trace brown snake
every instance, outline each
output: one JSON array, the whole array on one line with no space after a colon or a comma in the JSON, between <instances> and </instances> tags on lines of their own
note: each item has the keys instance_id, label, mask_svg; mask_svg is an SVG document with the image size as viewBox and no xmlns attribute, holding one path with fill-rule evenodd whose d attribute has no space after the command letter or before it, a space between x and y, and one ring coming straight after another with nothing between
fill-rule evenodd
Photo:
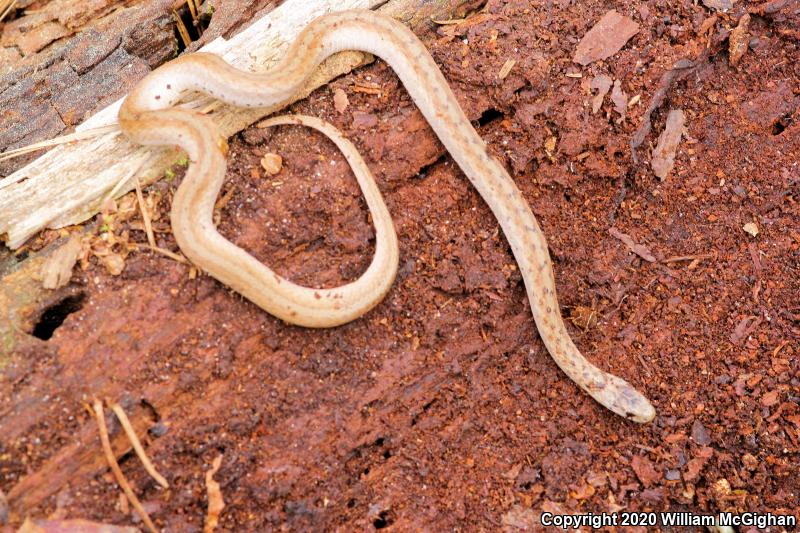
<instances>
[{"instance_id":1,"label":"brown snake","mask_svg":"<svg viewBox=\"0 0 800 533\"><path fill-rule=\"evenodd\" d=\"M414 33L397 21L370 11L352 10L319 17L303 30L280 63L266 73L249 73L233 68L215 55L198 53L180 57L149 74L137 85L120 108L119 123L127 135L136 142L149 145L178 145L187 152L192 162L174 198L171 215L172 229L182 251L198 266L273 315L291 323L311 327L332 327L359 317L381 301L393 282L399 257L392 223L376 187L359 178L376 226L376 254L369 268L357 281L332 289L314 289L298 286L281 277L245 251L218 234L212 220L213 208L225 175L227 145L209 118L188 110L171 108L186 90L197 90L237 106L265 107L289 100L324 59L341 50L358 50L373 53L389 63L447 150L496 216L520 268L537 328L551 356L566 374L597 401L619 415L641 423L652 420L656 412L648 400L625 380L604 372L586 360L573 343L561 317L546 240L531 209L505 168L488 153L487 147L468 120L430 54ZM341 146L334 130L324 132Z\"/></svg>"}]
</instances>

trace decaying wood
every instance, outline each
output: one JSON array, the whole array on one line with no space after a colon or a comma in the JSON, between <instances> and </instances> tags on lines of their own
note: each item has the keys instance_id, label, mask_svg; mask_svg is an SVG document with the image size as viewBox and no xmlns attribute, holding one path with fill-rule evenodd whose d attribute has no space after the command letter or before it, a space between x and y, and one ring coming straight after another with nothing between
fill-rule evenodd
<instances>
[{"instance_id":1,"label":"decaying wood","mask_svg":"<svg viewBox=\"0 0 800 533\"><path fill-rule=\"evenodd\" d=\"M9 245L17 247L40 229L75 223L93 216L99 204L124 176L127 182L114 196L120 196L133 189L136 177L146 184L157 178L177 157L175 150L146 150L132 145L114 133L68 146L61 146L11 175L10 179L21 173L25 180L0 189L0 236L6 232ZM380 0L326 0L313 3L302 0L287 0L283 5L239 35L227 41L219 39L204 48L220 54L240 67L266 69L278 59L287 45L306 23L322 13L349 7L376 7ZM71 440L11 488L8 495L13 517L20 520L68 484L76 486L87 483L107 469L94 422L88 419L76 432ZM8 310L7 320L0 319L0 356L14 353L33 342L41 349L44 344L22 332L31 331L30 317L36 314L32 310L46 307L68 295L68 286L53 291L43 289L38 276L48 257L58 251L60 245L54 244L19 263L0 257L0 309ZM431 18L447 18L463 0L393 0L379 8L415 28L428 24ZM211 115L226 135L231 135L273 111L269 109L243 110L220 106ZM369 59L362 54L342 54L323 65L307 88L305 94ZM183 401L176 384L160 385L144 395L154 403L179 409ZM104 110L79 127L80 131L113 123L118 103ZM102 376L81 376L79 380L91 383L92 390L104 391L106 377L125 370L122 366L103 369ZM153 422L144 409L137 405L132 412L132 423L137 433L144 433ZM119 430L111 438L116 458L130 451L130 443ZM29 420L36 418L35 403L22 399L23 409L14 415ZM191 100L193 105L206 106L210 100L197 98ZM253 42L264 43L254 49ZM19 427L14 431L25 431L25 427Z\"/></svg>"},{"instance_id":2,"label":"decaying wood","mask_svg":"<svg viewBox=\"0 0 800 533\"><path fill-rule=\"evenodd\" d=\"M102 201L116 187L115 198L131 190L137 177L143 185L153 183L179 156L175 149L142 148L134 145L116 131L76 144L60 146L0 181L0 237L14 250L43 228L57 228L82 222L96 214ZM218 38L201 49L220 55L239 68L260 71L267 70L281 58L288 45L311 20L327 12L351 8L374 8L384 3L380 0L328 0L315 2L289 0L239 34L228 40ZM370 60L367 54L356 52L344 52L330 58L320 67L304 89L294 99L299 100L334 78ZM454 2L446 0L394 0L380 8L412 25L428 20L428 15L450 6ZM243 109L220 105L210 115L225 136L230 136L278 108ZM92 117L77 128L78 132L113 124L121 101L117 101ZM211 99L195 95L184 102L203 109L211 103Z\"/></svg>"}]
</instances>

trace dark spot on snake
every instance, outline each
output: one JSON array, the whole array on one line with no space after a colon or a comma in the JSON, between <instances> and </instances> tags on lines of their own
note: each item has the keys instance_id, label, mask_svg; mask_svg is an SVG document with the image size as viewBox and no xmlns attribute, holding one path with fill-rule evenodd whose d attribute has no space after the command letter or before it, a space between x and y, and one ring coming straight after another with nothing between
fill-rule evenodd
<instances>
[{"instance_id":1,"label":"dark spot on snake","mask_svg":"<svg viewBox=\"0 0 800 533\"><path fill-rule=\"evenodd\" d=\"M155 100L160 100L161 96L159 95L155 95Z\"/></svg>"},{"instance_id":2,"label":"dark spot on snake","mask_svg":"<svg viewBox=\"0 0 800 533\"><path fill-rule=\"evenodd\" d=\"M314 295L315 299L320 299L321 297L321 295L317 292L315 292Z\"/></svg>"},{"instance_id":3,"label":"dark spot on snake","mask_svg":"<svg viewBox=\"0 0 800 533\"><path fill-rule=\"evenodd\" d=\"M171 90L171 84L167 84L166 87L168 90Z\"/></svg>"}]
</instances>

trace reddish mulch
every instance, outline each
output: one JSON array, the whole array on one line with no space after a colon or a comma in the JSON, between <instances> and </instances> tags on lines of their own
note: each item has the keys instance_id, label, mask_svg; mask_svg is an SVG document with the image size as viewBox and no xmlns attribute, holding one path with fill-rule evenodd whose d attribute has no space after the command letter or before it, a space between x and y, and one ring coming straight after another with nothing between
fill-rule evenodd
<instances>
[{"instance_id":1,"label":"reddish mulch","mask_svg":"<svg viewBox=\"0 0 800 533\"><path fill-rule=\"evenodd\" d=\"M97 394L152 418L148 453L172 487L161 490L130 453L121 466L158 525L168 531L198 531L206 510L204 473L217 455L224 455L218 475L226 505L219 525L226 530L517 530L533 523L539 511L657 510L797 512L800 507L800 180L800 78L797 7L751 19L749 49L734 69L724 42L691 74L672 85L634 164L628 144L662 76L677 60L696 57L708 39L695 33L712 10L690 3L622 1L612 7L639 23L640 31L614 56L581 69L571 61L578 41L610 7L605 3L490 1L479 22L421 35L492 151L505 162L548 235L563 314L579 317L591 309L597 318L570 329L587 359L633 383L651 399L659 414L653 423L637 426L606 411L569 381L550 359L536 331L513 258L492 214L437 141L390 68L379 62L337 80L290 110L329 119L354 141L375 174L395 221L402 249L399 276L385 300L366 316L340 328L313 330L284 325L207 276L190 279L188 267L154 254L132 254L118 278L96 263L73 276L72 288L86 298L49 339L17 355L0 379L0 488L7 493L95 424L83 406ZM370 263L374 236L364 203L341 155L322 136L295 126L267 132L253 128L232 139L226 190L234 189L219 218L222 233L297 283L330 287L355 279ZM131 524L120 509L117 486L108 473L65 485L30 512ZM662 182L649 169L650 154L670 108L683 109L688 127L671 174ZM589 80L600 73L620 80L628 97L642 96L620 124L609 93L599 113L592 114ZM177 180L160 182L146 192L161 195L158 245L176 250L165 215ZM608 232L611 226L648 248L657 261L646 262ZM267 151L282 155L285 168L276 176L264 178L258 160ZM737 5L711 31L734 26L746 6ZM345 91L350 104L342 114L334 109L333 90ZM496 74L510 57L517 63L502 82ZM759 230L755 238L742 229L751 221ZM131 238L145 243L144 233L131 228Z\"/></svg>"}]
</instances>

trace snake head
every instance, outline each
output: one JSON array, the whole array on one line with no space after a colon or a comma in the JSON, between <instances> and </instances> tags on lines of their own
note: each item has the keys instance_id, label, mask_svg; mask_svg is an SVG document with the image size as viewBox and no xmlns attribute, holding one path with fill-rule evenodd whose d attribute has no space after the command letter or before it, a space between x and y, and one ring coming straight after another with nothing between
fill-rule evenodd
<instances>
[{"instance_id":1,"label":"snake head","mask_svg":"<svg viewBox=\"0 0 800 533\"><path fill-rule=\"evenodd\" d=\"M654 408L647 398L626 381L618 377L612 375L608 375L602 400L596 396L594 397L602 404L615 413L635 422L644 424L650 422L654 419L656 413Z\"/></svg>"}]
</instances>

